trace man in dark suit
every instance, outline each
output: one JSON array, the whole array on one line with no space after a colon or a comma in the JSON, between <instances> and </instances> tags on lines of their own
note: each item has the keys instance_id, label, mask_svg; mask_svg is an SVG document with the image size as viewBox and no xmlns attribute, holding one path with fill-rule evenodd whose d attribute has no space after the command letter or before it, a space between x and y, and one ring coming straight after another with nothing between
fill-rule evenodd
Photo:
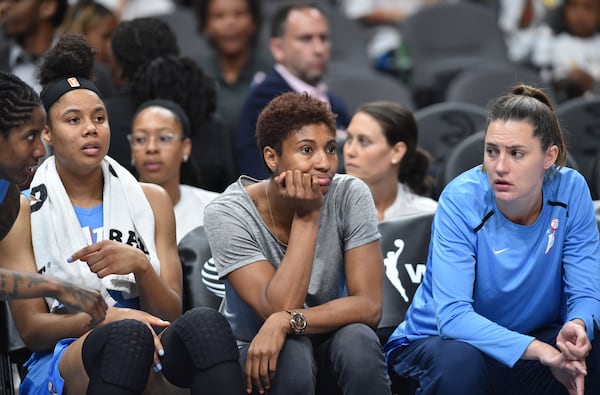
<instances>
[{"instance_id":1,"label":"man in dark suit","mask_svg":"<svg viewBox=\"0 0 600 395\"><path fill-rule=\"evenodd\" d=\"M305 92L330 104L333 112L337 115L337 127L345 130L350 118L342 99L328 92L321 81L329 63L331 44L329 40L329 27L325 14L317 5L303 5L287 5L278 10L273 17L271 27L270 51L276 63L274 68L262 82L254 87L245 102L241 115L237 138L237 164L239 173L258 178L265 178L269 176L261 154L256 146L255 129L258 113L275 97L288 91Z\"/></svg>"}]
</instances>

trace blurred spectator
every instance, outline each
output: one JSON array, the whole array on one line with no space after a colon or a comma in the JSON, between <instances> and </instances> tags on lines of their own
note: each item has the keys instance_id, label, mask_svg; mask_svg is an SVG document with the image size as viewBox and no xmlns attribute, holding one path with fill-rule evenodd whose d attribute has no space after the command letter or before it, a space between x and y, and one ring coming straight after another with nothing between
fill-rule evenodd
<instances>
[{"instance_id":1,"label":"blurred spectator","mask_svg":"<svg viewBox=\"0 0 600 395\"><path fill-rule=\"evenodd\" d=\"M22 1L0 0L0 21L4 35L9 39L0 51L0 70L10 72L16 75L40 93L41 87L37 78L41 59L53 44L58 27L62 22L68 7L67 0Z\"/></svg>"},{"instance_id":2,"label":"blurred spectator","mask_svg":"<svg viewBox=\"0 0 600 395\"><path fill-rule=\"evenodd\" d=\"M415 13L424 7L446 2L445 0L406 0L402 1L392 0L342 0L340 4L346 16L360 22L368 28L368 34L367 53L377 69L387 72L400 73L407 70L398 70L404 67L408 68L409 64L400 64L406 61L406 55L402 53L401 42L401 32L400 25L407 17Z\"/></svg>"},{"instance_id":3,"label":"blurred spectator","mask_svg":"<svg viewBox=\"0 0 600 395\"><path fill-rule=\"evenodd\" d=\"M549 5L547 0L499 0L499 25L506 37L509 59L516 62L525 63L531 63L531 58L532 50L539 34L545 23Z\"/></svg>"},{"instance_id":4,"label":"blurred spectator","mask_svg":"<svg viewBox=\"0 0 600 395\"><path fill-rule=\"evenodd\" d=\"M99 2L87 0L80 0L70 9L60 30L81 34L88 40L95 52L95 59L108 65L112 63L111 37L119 21L116 14L111 10L103 5Z\"/></svg>"},{"instance_id":5,"label":"blurred spectator","mask_svg":"<svg viewBox=\"0 0 600 395\"><path fill-rule=\"evenodd\" d=\"M116 14L99 2L91 0L80 0L70 8L68 13L61 27L61 32L71 32L83 35L94 49L95 53L95 58L94 73L97 78L96 83L102 93L104 100L113 95L115 89L111 74L111 70L113 62L112 52L110 45L112 34L119 22Z\"/></svg>"},{"instance_id":6,"label":"blurred spectator","mask_svg":"<svg viewBox=\"0 0 600 395\"><path fill-rule=\"evenodd\" d=\"M158 57L139 70L132 81L131 93L134 102L137 106L144 101L157 98L170 100L180 105L189 117L191 128L192 148L191 157L198 170L199 183L195 186L221 193L236 177L233 152L233 141L220 118L215 116L216 92L214 81L206 75L196 62L187 57L169 56Z\"/></svg>"},{"instance_id":7,"label":"blurred spectator","mask_svg":"<svg viewBox=\"0 0 600 395\"><path fill-rule=\"evenodd\" d=\"M347 129L348 134L343 150L346 173L362 179L368 186L373 196L377 212L379 222L403 216L436 211L437 202L426 196L434 183L429 173L429 156L418 147L418 128L413 114L400 104L389 102L373 102L362 105L353 117Z\"/></svg>"},{"instance_id":8,"label":"blurred spectator","mask_svg":"<svg viewBox=\"0 0 600 395\"><path fill-rule=\"evenodd\" d=\"M138 177L141 182L148 182L157 184L163 187L169 195L174 206L177 244L190 231L199 226L203 225L203 214L205 205L219 194L194 187L198 185L195 168L190 158L192 143L190 136L191 130L188 116L178 104L169 100L156 99L144 102L138 109L134 117L130 139L132 153Z\"/></svg>"},{"instance_id":9,"label":"blurred spectator","mask_svg":"<svg viewBox=\"0 0 600 395\"><path fill-rule=\"evenodd\" d=\"M154 0L150 1L138 0L99 0L104 6L116 13L120 20L130 20L143 17L152 17L172 13L175 8L175 2L172 0Z\"/></svg>"},{"instance_id":10,"label":"blurred spectator","mask_svg":"<svg viewBox=\"0 0 600 395\"><path fill-rule=\"evenodd\" d=\"M219 89L217 100L217 109L230 133L235 134L238 128L240 114L244 101L248 95L253 83L262 81L272 66L272 62L265 53L258 49L256 37L261 24L261 15L260 0L195 0L194 5L199 32L204 34L210 45L211 53L199 60L204 71L217 81Z\"/></svg>"},{"instance_id":11,"label":"blurred spectator","mask_svg":"<svg viewBox=\"0 0 600 395\"><path fill-rule=\"evenodd\" d=\"M272 16L270 49L276 64L264 81L253 88L245 103L241 113L237 139L237 148L238 172L257 178L268 178L268 173L263 162L262 155L257 148L255 136L255 128L258 115L268 102L280 94L291 91L304 92L330 104L333 112L337 115L336 124L339 129L345 129L349 120L349 115L342 100L328 91L322 80L329 64L331 45L329 38L329 26L325 14L317 5L284 5Z\"/></svg>"},{"instance_id":12,"label":"blurred spectator","mask_svg":"<svg viewBox=\"0 0 600 395\"><path fill-rule=\"evenodd\" d=\"M111 141L108 154L123 166L131 170L131 154L129 144L126 137L130 131L132 119L137 107L132 98L130 81L138 70L158 56L179 55L179 49L175 35L166 22L156 18L140 18L129 21L122 21L117 27L113 34L111 41L111 47L115 62L112 73L117 93L105 102L111 127Z\"/></svg>"},{"instance_id":13,"label":"blurred spectator","mask_svg":"<svg viewBox=\"0 0 600 395\"><path fill-rule=\"evenodd\" d=\"M540 33L536 41L532 59L534 64L542 69L542 76L549 80L553 83L557 100L561 102L576 97L593 90L595 82L600 80L600 14L600 0L566 0L560 9L559 19L564 22L564 29L560 23L556 30L551 30L549 26Z\"/></svg>"}]
</instances>

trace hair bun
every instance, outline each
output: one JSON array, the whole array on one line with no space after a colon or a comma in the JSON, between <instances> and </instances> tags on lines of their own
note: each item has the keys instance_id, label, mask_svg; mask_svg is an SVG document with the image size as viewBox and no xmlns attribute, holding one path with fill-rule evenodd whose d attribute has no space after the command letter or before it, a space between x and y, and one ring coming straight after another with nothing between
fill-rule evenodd
<instances>
[{"instance_id":1,"label":"hair bun","mask_svg":"<svg viewBox=\"0 0 600 395\"><path fill-rule=\"evenodd\" d=\"M92 48L88 42L83 36L72 33L65 33L59 37L58 41L48 52L45 56L40 72L40 82L43 87L54 81L64 78L73 77L91 79L94 62L94 53Z\"/></svg>"},{"instance_id":2,"label":"hair bun","mask_svg":"<svg viewBox=\"0 0 600 395\"><path fill-rule=\"evenodd\" d=\"M527 96L535 99L543 103L547 106L552 110L554 110L553 106L548 96L541 89L531 86L523 84L520 84L513 87L511 94L519 96Z\"/></svg>"}]
</instances>

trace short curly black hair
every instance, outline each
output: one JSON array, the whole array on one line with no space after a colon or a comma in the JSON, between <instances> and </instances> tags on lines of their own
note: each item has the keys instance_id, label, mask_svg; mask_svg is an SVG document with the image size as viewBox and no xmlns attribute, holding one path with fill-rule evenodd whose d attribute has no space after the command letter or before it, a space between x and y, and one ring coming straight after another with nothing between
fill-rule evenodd
<instances>
[{"instance_id":1,"label":"short curly black hair","mask_svg":"<svg viewBox=\"0 0 600 395\"><path fill-rule=\"evenodd\" d=\"M153 17L143 17L121 22L114 31L111 40L111 46L115 60L122 69L126 77L132 78L138 69L159 56L179 55L180 49L174 32L166 22L160 19Z\"/></svg>"},{"instance_id":2,"label":"short curly black hair","mask_svg":"<svg viewBox=\"0 0 600 395\"><path fill-rule=\"evenodd\" d=\"M34 109L42 106L42 102L34 89L13 74L0 71L0 133L6 138L11 130L18 127L31 120Z\"/></svg>"},{"instance_id":3,"label":"short curly black hair","mask_svg":"<svg viewBox=\"0 0 600 395\"><path fill-rule=\"evenodd\" d=\"M263 109L258 118L256 128L256 140L260 153L267 146L272 147L280 156L282 152L282 143L290 134L295 132L308 125L319 124L324 124L335 136L336 128L336 115L332 112L329 104L318 99L311 97L306 93L287 92L275 98Z\"/></svg>"}]
</instances>

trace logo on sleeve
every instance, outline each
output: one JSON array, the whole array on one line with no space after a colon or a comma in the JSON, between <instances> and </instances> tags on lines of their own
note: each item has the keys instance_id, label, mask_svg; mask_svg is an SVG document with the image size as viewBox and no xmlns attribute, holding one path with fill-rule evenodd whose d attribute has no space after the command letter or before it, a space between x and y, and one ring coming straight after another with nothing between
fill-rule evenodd
<instances>
[{"instance_id":1,"label":"logo on sleeve","mask_svg":"<svg viewBox=\"0 0 600 395\"><path fill-rule=\"evenodd\" d=\"M546 256L548 254L553 246L555 238L555 233L558 228L559 224L559 222L558 218L553 218L550 223L550 231L548 231L548 240L545 252Z\"/></svg>"}]
</instances>

